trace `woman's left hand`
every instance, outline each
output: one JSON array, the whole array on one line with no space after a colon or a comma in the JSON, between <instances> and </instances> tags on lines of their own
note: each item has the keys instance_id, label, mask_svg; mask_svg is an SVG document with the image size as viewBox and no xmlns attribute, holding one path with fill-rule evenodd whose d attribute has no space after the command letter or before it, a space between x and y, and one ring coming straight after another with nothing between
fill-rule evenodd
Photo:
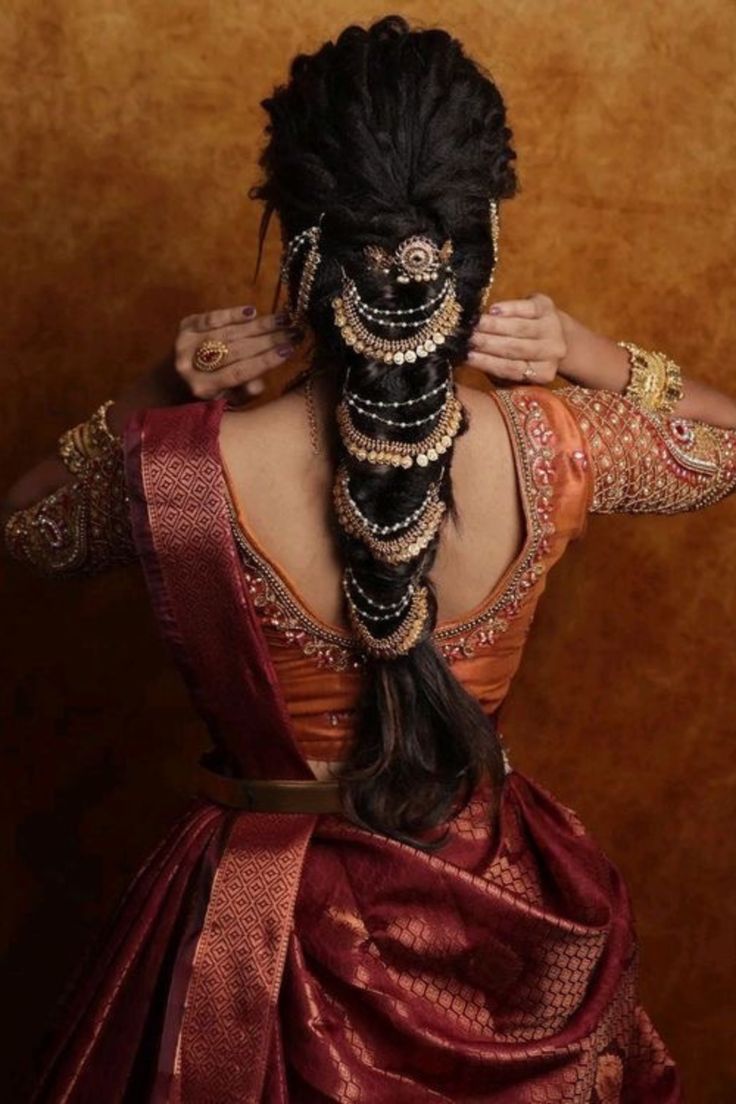
<instances>
[{"instance_id":1,"label":"woman's left hand","mask_svg":"<svg viewBox=\"0 0 736 1104\"><path fill-rule=\"evenodd\" d=\"M468 363L484 372L493 379L531 384L548 384L554 379L567 352L567 344L561 316L550 297L537 293L523 299L496 302L480 319L470 338L471 351L468 356Z\"/></svg>"},{"instance_id":2,"label":"woman's left hand","mask_svg":"<svg viewBox=\"0 0 736 1104\"><path fill-rule=\"evenodd\" d=\"M248 305L216 310L186 317L181 321L175 345L175 367L180 379L194 397L206 401L226 396L244 401L261 393L265 386L263 377L270 371L280 366L293 354L302 335L289 328L287 312L259 316L254 306ZM206 341L213 342L223 350L222 360L212 372L196 368L197 349Z\"/></svg>"}]
</instances>

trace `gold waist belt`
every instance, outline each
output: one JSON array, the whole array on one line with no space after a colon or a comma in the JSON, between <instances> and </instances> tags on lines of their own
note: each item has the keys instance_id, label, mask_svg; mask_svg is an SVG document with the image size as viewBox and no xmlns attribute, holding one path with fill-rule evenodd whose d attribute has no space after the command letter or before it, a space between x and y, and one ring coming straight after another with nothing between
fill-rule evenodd
<instances>
[{"instance_id":1,"label":"gold waist belt","mask_svg":"<svg viewBox=\"0 0 736 1104\"><path fill-rule=\"evenodd\" d=\"M198 794L213 802L232 808L255 812L287 812L317 814L342 812L339 782L318 780L246 779L231 777L217 773L200 764L198 768Z\"/></svg>"}]
</instances>

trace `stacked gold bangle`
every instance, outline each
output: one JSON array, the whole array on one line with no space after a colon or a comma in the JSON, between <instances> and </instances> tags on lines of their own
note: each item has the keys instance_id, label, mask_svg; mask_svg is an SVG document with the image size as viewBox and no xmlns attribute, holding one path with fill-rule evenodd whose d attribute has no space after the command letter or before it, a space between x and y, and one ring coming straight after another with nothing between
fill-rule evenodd
<instances>
[{"instance_id":1,"label":"stacked gold bangle","mask_svg":"<svg viewBox=\"0 0 736 1104\"><path fill-rule=\"evenodd\" d=\"M645 350L632 343L621 341L617 344L628 351L631 369L630 379L622 394L639 406L652 411L666 414L671 412L683 396L682 374L679 366L662 352Z\"/></svg>"},{"instance_id":2,"label":"stacked gold bangle","mask_svg":"<svg viewBox=\"0 0 736 1104\"><path fill-rule=\"evenodd\" d=\"M101 405L88 420L64 432L59 439L58 452L65 466L74 474L83 474L90 460L107 450L112 443L116 443L118 439L111 431L107 422L107 411L115 400L108 400Z\"/></svg>"}]
</instances>

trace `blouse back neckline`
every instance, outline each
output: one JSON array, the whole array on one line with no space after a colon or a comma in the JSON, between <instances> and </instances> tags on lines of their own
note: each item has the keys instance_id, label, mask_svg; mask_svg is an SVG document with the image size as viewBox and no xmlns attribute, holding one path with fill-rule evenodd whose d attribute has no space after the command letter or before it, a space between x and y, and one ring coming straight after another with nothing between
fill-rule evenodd
<instances>
[{"instance_id":1,"label":"blouse back neckline","mask_svg":"<svg viewBox=\"0 0 736 1104\"><path fill-rule=\"evenodd\" d=\"M510 562L489 592L472 608L454 618L439 621L432 634L437 641L467 632L480 619L486 617L491 609L503 605L512 580L526 559L535 536L536 528L532 501L528 491L524 453L502 393L489 390L488 395L496 402L511 440L517 486L521 498L524 533L521 549ZM298 611L311 626L326 637L349 645L355 638L349 629L332 623L320 616L303 596L289 573L258 537L249 521L243 504L234 490L234 480L218 446L218 460L222 470L224 490L237 542L247 548L267 571L271 583L283 592L290 605Z\"/></svg>"}]
</instances>

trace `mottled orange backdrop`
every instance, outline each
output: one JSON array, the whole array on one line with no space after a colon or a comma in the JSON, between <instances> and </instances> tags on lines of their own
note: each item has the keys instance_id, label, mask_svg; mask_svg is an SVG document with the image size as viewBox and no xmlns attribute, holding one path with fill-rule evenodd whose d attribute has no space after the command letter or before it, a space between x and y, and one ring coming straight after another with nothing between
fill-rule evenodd
<instances>
[{"instance_id":1,"label":"mottled orange backdrop","mask_svg":"<svg viewBox=\"0 0 736 1104\"><path fill-rule=\"evenodd\" d=\"M180 315L254 299L263 311L270 306L278 245L272 233L263 279L251 287L259 210L247 200L264 118L258 102L285 73L288 59L354 22L389 12L383 4L323 2L316 12L293 0L274 5L128 0L10 0L0 18L6 135L0 166L6 224L1 273L5 333L2 448L6 483L54 443L56 436L167 351ZM736 498L700 514L658 518L596 518L554 573L510 701L506 731L513 761L576 808L630 880L643 944L643 990L648 1007L686 1074L694 1104L736 1100L734 969L734 663ZM728 0L592 3L581 0L459 0L454 4L404 2L401 13L455 31L491 70L508 98L523 191L503 212L499 296L545 291L567 310L607 334L666 349L693 373L734 392L734 128L736 9ZM90 582L44 582L9 568L3 606L4 807L19 830L16 857L7 864L15 895L3 921L10 952L4 992L12 1066L21 1068L70 967L159 833L182 805L202 735L152 624L141 581L132 570Z\"/></svg>"}]
</instances>

